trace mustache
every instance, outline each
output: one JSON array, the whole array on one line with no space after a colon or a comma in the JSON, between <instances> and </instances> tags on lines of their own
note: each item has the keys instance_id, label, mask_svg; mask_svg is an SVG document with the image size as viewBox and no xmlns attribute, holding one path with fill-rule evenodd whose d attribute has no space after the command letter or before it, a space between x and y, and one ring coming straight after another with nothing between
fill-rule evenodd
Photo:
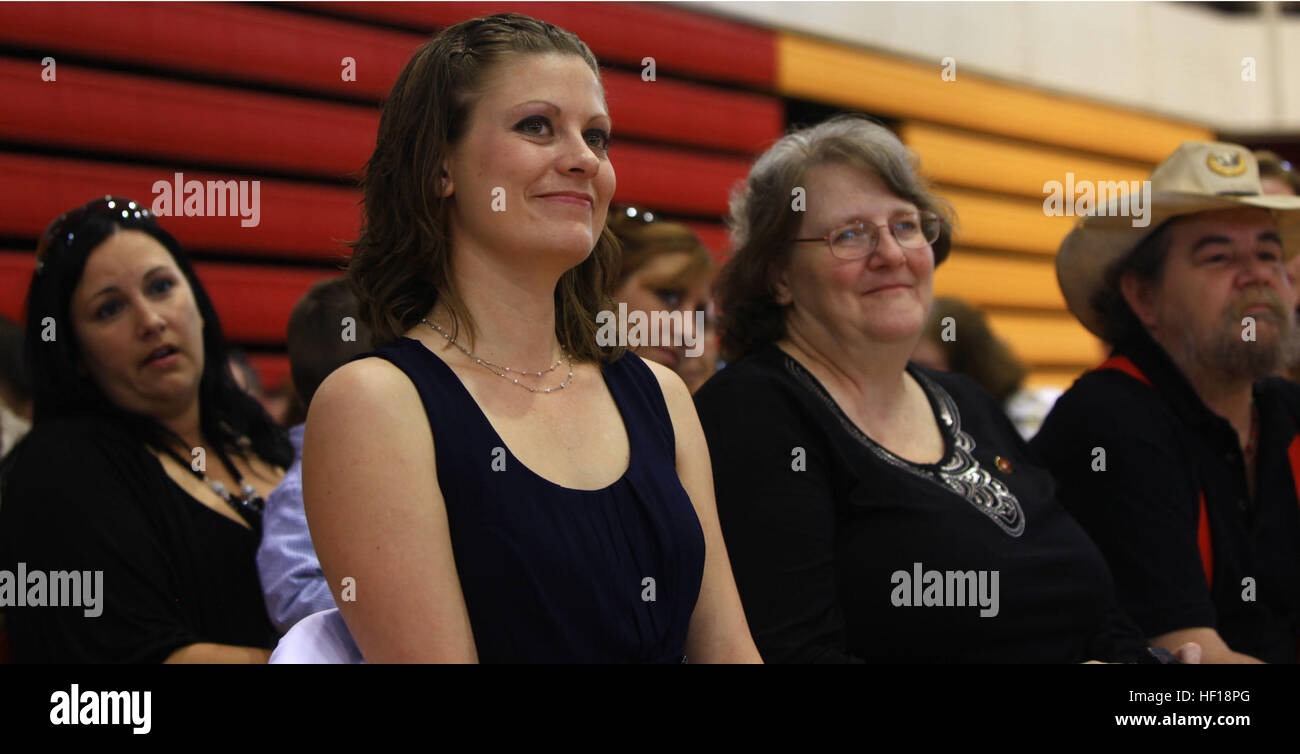
<instances>
[{"instance_id":1,"label":"mustache","mask_svg":"<svg viewBox=\"0 0 1300 754\"><path fill-rule=\"evenodd\" d=\"M1240 300L1231 307L1227 313L1229 317L1239 320L1243 317L1246 310L1255 306L1264 305L1268 307L1272 316L1277 319L1283 319L1287 314L1286 309L1278 296L1270 291L1260 291L1255 293L1244 294Z\"/></svg>"}]
</instances>

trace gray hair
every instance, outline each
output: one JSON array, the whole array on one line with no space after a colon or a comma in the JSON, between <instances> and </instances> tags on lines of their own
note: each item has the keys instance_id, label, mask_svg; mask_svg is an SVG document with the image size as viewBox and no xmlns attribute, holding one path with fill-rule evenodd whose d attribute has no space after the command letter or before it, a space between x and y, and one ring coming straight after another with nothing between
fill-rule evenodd
<instances>
[{"instance_id":1,"label":"gray hair","mask_svg":"<svg viewBox=\"0 0 1300 754\"><path fill-rule=\"evenodd\" d=\"M769 282L771 272L786 265L803 215L792 207L793 190L803 185L810 170L826 164L841 164L879 178L893 194L941 217L943 230L933 246L936 266L948 257L955 217L950 205L930 192L929 183L919 176L919 160L889 129L864 115L842 113L814 126L796 130L781 138L754 163L746 181L731 194L729 223L734 253L719 275L718 300L722 312L722 351L731 360L754 348L785 336L784 309L776 302Z\"/></svg>"}]
</instances>

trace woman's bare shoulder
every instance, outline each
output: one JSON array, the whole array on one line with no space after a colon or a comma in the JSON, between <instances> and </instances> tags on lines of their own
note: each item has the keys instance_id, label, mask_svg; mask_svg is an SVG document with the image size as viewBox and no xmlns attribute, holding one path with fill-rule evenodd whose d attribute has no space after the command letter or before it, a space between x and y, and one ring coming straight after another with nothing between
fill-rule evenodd
<instances>
[{"instance_id":1,"label":"woman's bare shoulder","mask_svg":"<svg viewBox=\"0 0 1300 754\"><path fill-rule=\"evenodd\" d=\"M658 381L666 403L671 411L675 412L685 405L690 404L691 400L689 390L680 376L672 369L655 361L633 354L634 358L640 359L651 371Z\"/></svg>"},{"instance_id":2,"label":"woman's bare shoulder","mask_svg":"<svg viewBox=\"0 0 1300 754\"><path fill-rule=\"evenodd\" d=\"M367 357L340 366L323 381L312 398L307 420L308 434L312 434L312 426L347 427L349 433L381 434L413 424L406 420L413 414L423 415L423 408L418 391L405 372L388 360L378 357Z\"/></svg>"},{"instance_id":3,"label":"woman's bare shoulder","mask_svg":"<svg viewBox=\"0 0 1300 754\"><path fill-rule=\"evenodd\" d=\"M321 384L312 398L312 408L321 400L332 405L342 403L375 407L404 404L413 398L418 402L418 392L406 373L389 360L379 357L368 357L346 363L333 371Z\"/></svg>"},{"instance_id":4,"label":"woman's bare shoulder","mask_svg":"<svg viewBox=\"0 0 1300 754\"><path fill-rule=\"evenodd\" d=\"M673 428L674 437L679 450L696 448L704 442L702 433L691 394L683 379L673 369L635 354L633 358L641 358L655 376L660 386Z\"/></svg>"}]
</instances>

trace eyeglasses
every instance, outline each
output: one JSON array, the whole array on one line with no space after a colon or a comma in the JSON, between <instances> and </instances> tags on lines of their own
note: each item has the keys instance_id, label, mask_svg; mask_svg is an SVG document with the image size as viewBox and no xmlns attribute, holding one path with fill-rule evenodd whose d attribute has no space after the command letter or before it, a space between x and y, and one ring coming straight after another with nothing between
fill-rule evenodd
<instances>
[{"instance_id":1,"label":"eyeglasses","mask_svg":"<svg viewBox=\"0 0 1300 754\"><path fill-rule=\"evenodd\" d=\"M89 216L102 214L129 219L153 218L153 213L146 207L132 200L106 195L61 215L50 224L40 238L36 252L38 273L43 268L45 259L51 248L58 244L68 248L74 243L77 227L82 220Z\"/></svg>"},{"instance_id":2,"label":"eyeglasses","mask_svg":"<svg viewBox=\"0 0 1300 754\"><path fill-rule=\"evenodd\" d=\"M876 225L859 222L833 230L827 236L812 238L795 238L795 242L825 241L832 255L839 259L854 260L869 256L877 249L880 238L880 228L887 228L900 247L907 249L919 249L938 240L942 227L942 220L937 214L927 211L896 216L888 224Z\"/></svg>"}]
</instances>

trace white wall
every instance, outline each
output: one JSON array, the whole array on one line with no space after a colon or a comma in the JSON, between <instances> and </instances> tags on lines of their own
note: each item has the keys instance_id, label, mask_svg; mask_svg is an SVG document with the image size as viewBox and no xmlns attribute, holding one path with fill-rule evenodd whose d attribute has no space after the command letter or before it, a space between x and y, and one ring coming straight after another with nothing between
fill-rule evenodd
<instances>
[{"instance_id":1,"label":"white wall","mask_svg":"<svg viewBox=\"0 0 1300 754\"><path fill-rule=\"evenodd\" d=\"M1147 2L687 2L695 10L861 46L935 64L947 55L957 59L958 69L1186 120L1228 132L1300 131L1300 19L1224 16L1187 3ZM1256 58L1256 81L1242 81L1243 57Z\"/></svg>"}]
</instances>

